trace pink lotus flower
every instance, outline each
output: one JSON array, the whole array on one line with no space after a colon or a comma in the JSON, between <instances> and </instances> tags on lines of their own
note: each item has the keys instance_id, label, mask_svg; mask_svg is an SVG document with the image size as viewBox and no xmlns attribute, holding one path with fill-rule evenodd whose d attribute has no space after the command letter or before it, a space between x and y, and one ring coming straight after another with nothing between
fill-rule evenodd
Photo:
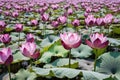
<instances>
[{"instance_id":1,"label":"pink lotus flower","mask_svg":"<svg viewBox=\"0 0 120 80\"><path fill-rule=\"evenodd\" d=\"M112 23L113 17L113 15L112 14L108 14L104 17L104 21L107 25L108 24Z\"/></svg>"},{"instance_id":2,"label":"pink lotus flower","mask_svg":"<svg viewBox=\"0 0 120 80\"><path fill-rule=\"evenodd\" d=\"M15 29L16 32L21 32L23 29L23 25L21 24L15 24L15 27L14 25Z\"/></svg>"},{"instance_id":3,"label":"pink lotus flower","mask_svg":"<svg viewBox=\"0 0 120 80\"><path fill-rule=\"evenodd\" d=\"M73 11L70 7L67 12L68 15L72 15L73 13Z\"/></svg>"},{"instance_id":4,"label":"pink lotus flower","mask_svg":"<svg viewBox=\"0 0 120 80\"><path fill-rule=\"evenodd\" d=\"M36 26L38 25L38 20L31 20L31 25Z\"/></svg>"},{"instance_id":5,"label":"pink lotus flower","mask_svg":"<svg viewBox=\"0 0 120 80\"><path fill-rule=\"evenodd\" d=\"M80 24L80 20L76 19L72 22L72 24L73 26L78 27Z\"/></svg>"},{"instance_id":6,"label":"pink lotus flower","mask_svg":"<svg viewBox=\"0 0 120 80\"><path fill-rule=\"evenodd\" d=\"M58 21L59 22L63 24L65 24L67 22L67 18L65 16L61 16L57 19Z\"/></svg>"},{"instance_id":7,"label":"pink lotus flower","mask_svg":"<svg viewBox=\"0 0 120 80\"><path fill-rule=\"evenodd\" d=\"M90 41L88 40L86 40L87 45L94 49L100 49L104 48L108 46L109 42L107 39L108 38L103 35L104 34L95 33L91 35L90 36Z\"/></svg>"},{"instance_id":8,"label":"pink lotus flower","mask_svg":"<svg viewBox=\"0 0 120 80\"><path fill-rule=\"evenodd\" d=\"M59 26L59 22L57 21L52 21L52 24L51 25L55 28Z\"/></svg>"},{"instance_id":9,"label":"pink lotus flower","mask_svg":"<svg viewBox=\"0 0 120 80\"><path fill-rule=\"evenodd\" d=\"M17 12L13 12L12 15L14 17L18 17L19 15L20 14L16 11Z\"/></svg>"},{"instance_id":10,"label":"pink lotus flower","mask_svg":"<svg viewBox=\"0 0 120 80\"><path fill-rule=\"evenodd\" d=\"M6 23L4 21L0 21L0 32L4 31L4 30L6 27Z\"/></svg>"},{"instance_id":11,"label":"pink lotus flower","mask_svg":"<svg viewBox=\"0 0 120 80\"><path fill-rule=\"evenodd\" d=\"M10 43L11 39L10 35L8 34L2 34L0 38L0 41L5 44Z\"/></svg>"},{"instance_id":12,"label":"pink lotus flower","mask_svg":"<svg viewBox=\"0 0 120 80\"><path fill-rule=\"evenodd\" d=\"M89 17L85 18L85 22L87 26L91 26L95 25L96 19L96 17L95 19L93 15L89 15L87 16Z\"/></svg>"},{"instance_id":13,"label":"pink lotus flower","mask_svg":"<svg viewBox=\"0 0 120 80\"><path fill-rule=\"evenodd\" d=\"M27 42L23 44L22 45L20 48L21 51L23 55L30 58L37 59L38 58L40 54L39 50L36 49L36 44L34 42L30 43L32 42Z\"/></svg>"},{"instance_id":14,"label":"pink lotus flower","mask_svg":"<svg viewBox=\"0 0 120 80\"><path fill-rule=\"evenodd\" d=\"M77 33L73 33L70 32L66 33L60 34L61 42L64 48L68 50L70 50L70 49L79 47L81 43L81 35L80 37Z\"/></svg>"},{"instance_id":15,"label":"pink lotus flower","mask_svg":"<svg viewBox=\"0 0 120 80\"><path fill-rule=\"evenodd\" d=\"M104 18L97 18L96 21L96 25L99 26L104 26L105 25Z\"/></svg>"},{"instance_id":16,"label":"pink lotus flower","mask_svg":"<svg viewBox=\"0 0 120 80\"><path fill-rule=\"evenodd\" d=\"M48 21L49 19L49 14L45 13L44 13L41 18L43 21Z\"/></svg>"},{"instance_id":17,"label":"pink lotus flower","mask_svg":"<svg viewBox=\"0 0 120 80\"><path fill-rule=\"evenodd\" d=\"M26 35L26 41L29 42L34 42L35 38L34 40L34 35L30 33Z\"/></svg>"},{"instance_id":18,"label":"pink lotus flower","mask_svg":"<svg viewBox=\"0 0 120 80\"><path fill-rule=\"evenodd\" d=\"M51 7L54 11L55 10L59 8L59 5L57 4L53 4L55 5L51 5Z\"/></svg>"},{"instance_id":19,"label":"pink lotus flower","mask_svg":"<svg viewBox=\"0 0 120 80\"><path fill-rule=\"evenodd\" d=\"M4 49L0 50L0 64L3 64L8 65L12 63L13 59L12 53L10 48L2 48Z\"/></svg>"}]
</instances>

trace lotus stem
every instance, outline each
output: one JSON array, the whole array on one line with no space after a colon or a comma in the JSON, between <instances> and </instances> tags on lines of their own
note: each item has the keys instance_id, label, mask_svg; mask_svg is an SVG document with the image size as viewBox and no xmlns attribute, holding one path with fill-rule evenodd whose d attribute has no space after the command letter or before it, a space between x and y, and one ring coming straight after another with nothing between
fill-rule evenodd
<instances>
[{"instance_id":1,"label":"lotus stem","mask_svg":"<svg viewBox=\"0 0 120 80\"><path fill-rule=\"evenodd\" d=\"M11 78L10 69L10 65L7 66L9 75L9 80L13 80Z\"/></svg>"},{"instance_id":2,"label":"lotus stem","mask_svg":"<svg viewBox=\"0 0 120 80\"><path fill-rule=\"evenodd\" d=\"M69 59L69 68L71 68L71 50L70 48Z\"/></svg>"},{"instance_id":3,"label":"lotus stem","mask_svg":"<svg viewBox=\"0 0 120 80\"><path fill-rule=\"evenodd\" d=\"M18 48L20 44L20 31L18 35L19 37L18 44Z\"/></svg>"},{"instance_id":4,"label":"lotus stem","mask_svg":"<svg viewBox=\"0 0 120 80\"><path fill-rule=\"evenodd\" d=\"M96 71L96 61L98 57L98 52L97 54L98 50L96 48L95 51L95 56L94 67L94 71Z\"/></svg>"}]
</instances>

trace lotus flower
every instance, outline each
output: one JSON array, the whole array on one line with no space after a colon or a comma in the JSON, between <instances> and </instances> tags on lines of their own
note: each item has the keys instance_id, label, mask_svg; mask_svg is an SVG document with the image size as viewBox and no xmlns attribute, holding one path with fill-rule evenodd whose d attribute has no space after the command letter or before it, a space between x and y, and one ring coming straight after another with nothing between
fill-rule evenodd
<instances>
[{"instance_id":1,"label":"lotus flower","mask_svg":"<svg viewBox=\"0 0 120 80\"><path fill-rule=\"evenodd\" d=\"M94 49L100 49L104 48L108 46L109 42L107 39L108 38L103 35L104 34L95 33L91 35L90 36L90 41L88 40L86 40L87 45Z\"/></svg>"},{"instance_id":2,"label":"lotus flower","mask_svg":"<svg viewBox=\"0 0 120 80\"><path fill-rule=\"evenodd\" d=\"M80 24L80 20L76 19L72 22L72 24L73 26L78 27Z\"/></svg>"},{"instance_id":3,"label":"lotus flower","mask_svg":"<svg viewBox=\"0 0 120 80\"><path fill-rule=\"evenodd\" d=\"M19 13L16 11L12 13L13 18L14 17L18 17Z\"/></svg>"},{"instance_id":4,"label":"lotus flower","mask_svg":"<svg viewBox=\"0 0 120 80\"><path fill-rule=\"evenodd\" d=\"M67 12L68 15L72 15L73 13L73 11L70 7Z\"/></svg>"},{"instance_id":5,"label":"lotus flower","mask_svg":"<svg viewBox=\"0 0 120 80\"><path fill-rule=\"evenodd\" d=\"M8 65L12 63L13 59L12 53L10 48L2 48L4 49L0 50L0 64L3 64Z\"/></svg>"},{"instance_id":6,"label":"lotus flower","mask_svg":"<svg viewBox=\"0 0 120 80\"><path fill-rule=\"evenodd\" d=\"M2 34L0 38L0 41L5 44L9 43L11 40L11 38L9 34Z\"/></svg>"},{"instance_id":7,"label":"lotus flower","mask_svg":"<svg viewBox=\"0 0 120 80\"><path fill-rule=\"evenodd\" d=\"M31 25L35 26L38 25L38 20L31 20Z\"/></svg>"},{"instance_id":8,"label":"lotus flower","mask_svg":"<svg viewBox=\"0 0 120 80\"><path fill-rule=\"evenodd\" d=\"M65 24L67 22L67 18L65 16L61 16L57 19L58 21L59 22L63 24Z\"/></svg>"},{"instance_id":9,"label":"lotus flower","mask_svg":"<svg viewBox=\"0 0 120 80\"><path fill-rule=\"evenodd\" d=\"M6 23L4 21L0 21L0 32L4 31L4 30L6 27Z\"/></svg>"},{"instance_id":10,"label":"lotus flower","mask_svg":"<svg viewBox=\"0 0 120 80\"><path fill-rule=\"evenodd\" d=\"M48 21L49 19L49 15L46 13L44 13L41 17L42 20L44 21Z\"/></svg>"},{"instance_id":11,"label":"lotus flower","mask_svg":"<svg viewBox=\"0 0 120 80\"><path fill-rule=\"evenodd\" d=\"M104 17L104 21L107 25L108 24L112 23L113 17L113 15L112 14L108 14Z\"/></svg>"},{"instance_id":12,"label":"lotus flower","mask_svg":"<svg viewBox=\"0 0 120 80\"><path fill-rule=\"evenodd\" d=\"M93 15L89 15L87 16L89 17L85 18L85 22L87 26L91 26L95 25L96 19L96 17L95 19Z\"/></svg>"},{"instance_id":13,"label":"lotus flower","mask_svg":"<svg viewBox=\"0 0 120 80\"><path fill-rule=\"evenodd\" d=\"M60 34L61 42L64 48L68 50L70 50L70 49L79 47L81 43L81 35L80 37L77 33L73 33L70 32L66 33Z\"/></svg>"},{"instance_id":14,"label":"lotus flower","mask_svg":"<svg viewBox=\"0 0 120 80\"><path fill-rule=\"evenodd\" d=\"M35 38L34 40L34 35L30 33L26 35L26 41L29 42L34 42Z\"/></svg>"},{"instance_id":15,"label":"lotus flower","mask_svg":"<svg viewBox=\"0 0 120 80\"><path fill-rule=\"evenodd\" d=\"M36 49L36 44L34 42L30 43L32 42L27 42L23 44L22 45L20 48L21 51L24 56L34 59L37 59L38 58L40 54L39 50Z\"/></svg>"},{"instance_id":16,"label":"lotus flower","mask_svg":"<svg viewBox=\"0 0 120 80\"><path fill-rule=\"evenodd\" d=\"M97 26L104 26L105 25L104 18L97 18L96 21Z\"/></svg>"},{"instance_id":17,"label":"lotus flower","mask_svg":"<svg viewBox=\"0 0 120 80\"><path fill-rule=\"evenodd\" d=\"M23 29L23 25L21 24L15 24L15 27L14 25L15 29L16 32L21 32Z\"/></svg>"},{"instance_id":18,"label":"lotus flower","mask_svg":"<svg viewBox=\"0 0 120 80\"><path fill-rule=\"evenodd\" d=\"M59 26L59 22L57 21L52 21L52 24L51 25L55 28Z\"/></svg>"}]
</instances>

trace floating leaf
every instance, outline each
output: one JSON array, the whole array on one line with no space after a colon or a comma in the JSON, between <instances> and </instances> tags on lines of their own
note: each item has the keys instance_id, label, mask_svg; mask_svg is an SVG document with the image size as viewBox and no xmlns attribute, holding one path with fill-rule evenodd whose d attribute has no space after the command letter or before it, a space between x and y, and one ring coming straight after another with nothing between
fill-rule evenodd
<instances>
[{"instance_id":1,"label":"floating leaf","mask_svg":"<svg viewBox=\"0 0 120 80\"><path fill-rule=\"evenodd\" d=\"M119 80L120 78L120 52L109 52L107 53L106 53L100 56L96 62L96 71L101 73L108 74L114 76Z\"/></svg>"},{"instance_id":2,"label":"floating leaf","mask_svg":"<svg viewBox=\"0 0 120 80\"><path fill-rule=\"evenodd\" d=\"M77 48L75 48L71 50L71 55L72 53L73 57L85 58L90 56L91 54L92 56L92 50L89 46L82 44Z\"/></svg>"}]
</instances>

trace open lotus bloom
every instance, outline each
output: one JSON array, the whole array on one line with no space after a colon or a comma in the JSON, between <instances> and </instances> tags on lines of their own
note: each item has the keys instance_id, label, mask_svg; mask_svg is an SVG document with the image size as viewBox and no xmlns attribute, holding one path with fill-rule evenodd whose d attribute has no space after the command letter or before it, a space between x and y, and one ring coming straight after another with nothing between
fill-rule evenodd
<instances>
[{"instance_id":1,"label":"open lotus bloom","mask_svg":"<svg viewBox=\"0 0 120 80\"><path fill-rule=\"evenodd\" d=\"M10 48L2 48L4 49L0 50L0 64L3 64L8 65L12 63L13 59L12 53Z\"/></svg>"},{"instance_id":2,"label":"open lotus bloom","mask_svg":"<svg viewBox=\"0 0 120 80\"><path fill-rule=\"evenodd\" d=\"M81 35L80 37L77 33L73 33L70 32L66 33L60 34L61 42L64 48L68 50L70 50L70 49L79 47L81 43Z\"/></svg>"},{"instance_id":3,"label":"open lotus bloom","mask_svg":"<svg viewBox=\"0 0 120 80\"><path fill-rule=\"evenodd\" d=\"M35 26L38 25L38 20L34 20L36 19L32 20L31 21L31 25Z\"/></svg>"},{"instance_id":4,"label":"open lotus bloom","mask_svg":"<svg viewBox=\"0 0 120 80\"><path fill-rule=\"evenodd\" d=\"M65 16L61 16L57 19L58 21L59 22L63 24L65 24L67 22L67 18Z\"/></svg>"},{"instance_id":5,"label":"open lotus bloom","mask_svg":"<svg viewBox=\"0 0 120 80\"><path fill-rule=\"evenodd\" d=\"M80 24L80 20L76 19L72 22L72 24L73 26L78 27Z\"/></svg>"},{"instance_id":6,"label":"open lotus bloom","mask_svg":"<svg viewBox=\"0 0 120 80\"><path fill-rule=\"evenodd\" d=\"M29 42L34 42L35 38L34 40L34 35L30 33L26 35L26 41Z\"/></svg>"},{"instance_id":7,"label":"open lotus bloom","mask_svg":"<svg viewBox=\"0 0 120 80\"><path fill-rule=\"evenodd\" d=\"M0 32L2 32L6 27L6 23L5 22L1 20L0 23Z\"/></svg>"},{"instance_id":8,"label":"open lotus bloom","mask_svg":"<svg viewBox=\"0 0 120 80\"><path fill-rule=\"evenodd\" d=\"M14 25L15 29L16 32L21 32L23 29L23 25L21 24L15 24L15 27Z\"/></svg>"},{"instance_id":9,"label":"open lotus bloom","mask_svg":"<svg viewBox=\"0 0 120 80\"><path fill-rule=\"evenodd\" d=\"M0 41L5 44L10 43L11 39L10 35L8 34L4 34L0 35Z\"/></svg>"},{"instance_id":10,"label":"open lotus bloom","mask_svg":"<svg viewBox=\"0 0 120 80\"><path fill-rule=\"evenodd\" d=\"M96 19L93 15L88 15L86 19L85 17L85 22L87 26L91 26L95 25Z\"/></svg>"},{"instance_id":11,"label":"open lotus bloom","mask_svg":"<svg viewBox=\"0 0 120 80\"><path fill-rule=\"evenodd\" d=\"M88 40L86 40L87 45L94 49L99 49L106 48L108 46L109 42L107 39L108 38L103 35L104 34L95 33L93 34L91 34L90 37L90 41Z\"/></svg>"},{"instance_id":12,"label":"open lotus bloom","mask_svg":"<svg viewBox=\"0 0 120 80\"><path fill-rule=\"evenodd\" d=\"M34 42L30 43L32 42L27 42L23 44L22 45L20 48L21 51L24 56L34 59L37 59L38 58L40 54L39 50L36 49L36 44Z\"/></svg>"}]
</instances>

